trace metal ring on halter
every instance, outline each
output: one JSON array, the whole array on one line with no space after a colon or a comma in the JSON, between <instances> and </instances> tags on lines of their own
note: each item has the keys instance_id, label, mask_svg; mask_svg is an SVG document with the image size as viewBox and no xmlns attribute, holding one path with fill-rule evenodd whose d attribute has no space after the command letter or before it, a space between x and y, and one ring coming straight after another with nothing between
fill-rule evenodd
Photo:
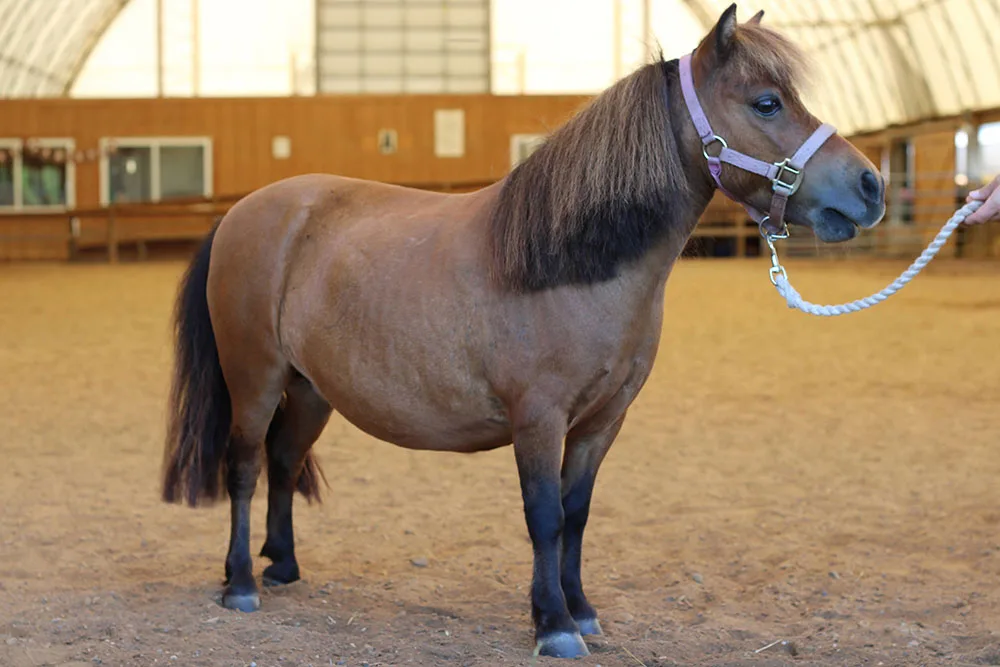
<instances>
[{"instance_id":1,"label":"metal ring on halter","mask_svg":"<svg viewBox=\"0 0 1000 667\"><path fill-rule=\"evenodd\" d=\"M765 228L766 223L770 221L770 216L766 214L759 223L759 232L765 240L776 240L787 239L789 235L788 227L786 222L782 220L782 229L777 232L771 232Z\"/></svg>"},{"instance_id":2,"label":"metal ring on halter","mask_svg":"<svg viewBox=\"0 0 1000 667\"><path fill-rule=\"evenodd\" d=\"M711 157L707 151L708 146L712 144L717 142L721 144L723 148L728 148L728 144L720 135L714 135L711 141L703 145L703 154L706 159L708 159Z\"/></svg>"}]
</instances>

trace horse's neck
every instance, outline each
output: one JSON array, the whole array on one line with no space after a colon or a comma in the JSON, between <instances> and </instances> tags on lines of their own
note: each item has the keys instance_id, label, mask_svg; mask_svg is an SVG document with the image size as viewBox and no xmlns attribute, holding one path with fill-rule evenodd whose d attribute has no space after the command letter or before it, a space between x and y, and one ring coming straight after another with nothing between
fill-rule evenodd
<instances>
[{"instance_id":1,"label":"horse's neck","mask_svg":"<svg viewBox=\"0 0 1000 667\"><path fill-rule=\"evenodd\" d=\"M658 290L662 293L662 289L674 265L679 258L713 196L715 189L705 187L700 181L686 204L687 211L676 217L674 228L667 233L637 262L622 274L630 274L629 279L635 284L637 289L644 289L654 293Z\"/></svg>"}]
</instances>

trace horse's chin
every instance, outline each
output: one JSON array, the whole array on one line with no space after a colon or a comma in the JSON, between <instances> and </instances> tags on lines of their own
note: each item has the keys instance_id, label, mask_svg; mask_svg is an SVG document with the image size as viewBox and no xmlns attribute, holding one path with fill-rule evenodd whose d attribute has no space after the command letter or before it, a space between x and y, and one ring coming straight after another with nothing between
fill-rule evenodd
<instances>
[{"instance_id":1,"label":"horse's chin","mask_svg":"<svg viewBox=\"0 0 1000 667\"><path fill-rule=\"evenodd\" d=\"M813 215L806 225L812 229L815 235L823 243L840 243L848 241L856 237L860 230L860 226L856 222L839 211L832 208L823 208Z\"/></svg>"}]
</instances>

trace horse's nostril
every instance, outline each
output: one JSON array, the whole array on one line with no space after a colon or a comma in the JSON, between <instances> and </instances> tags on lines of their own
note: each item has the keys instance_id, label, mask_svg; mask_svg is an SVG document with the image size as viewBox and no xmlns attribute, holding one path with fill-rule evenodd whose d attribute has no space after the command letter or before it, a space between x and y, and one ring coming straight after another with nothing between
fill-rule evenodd
<instances>
[{"instance_id":1,"label":"horse's nostril","mask_svg":"<svg viewBox=\"0 0 1000 667\"><path fill-rule=\"evenodd\" d=\"M866 202L872 204L876 204L880 201L882 192L882 184L880 179L870 170L866 170L862 173L860 183L862 195Z\"/></svg>"}]
</instances>

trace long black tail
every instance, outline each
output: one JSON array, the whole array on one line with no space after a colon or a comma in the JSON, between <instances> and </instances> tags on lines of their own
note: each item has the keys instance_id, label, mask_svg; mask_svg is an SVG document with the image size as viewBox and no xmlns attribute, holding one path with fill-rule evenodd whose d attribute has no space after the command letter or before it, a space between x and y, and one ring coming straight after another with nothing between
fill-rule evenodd
<instances>
[{"instance_id":1,"label":"long black tail","mask_svg":"<svg viewBox=\"0 0 1000 667\"><path fill-rule=\"evenodd\" d=\"M168 502L185 502L191 506L214 502L227 493L227 453L232 417L230 397L223 375L208 306L206 289L212 247L218 225L218 220L192 260L182 281L175 307L175 356L173 382L168 411L168 424L164 460L162 499ZM309 500L320 500L320 483L327 481L312 451L306 455L295 489ZM282 426L283 404L277 409L267 436L268 441L274 439Z\"/></svg>"},{"instance_id":2,"label":"long black tail","mask_svg":"<svg viewBox=\"0 0 1000 667\"><path fill-rule=\"evenodd\" d=\"M192 507L203 501L214 502L226 491L226 455L232 419L230 397L220 365L215 336L210 318L206 290L212 246L218 226L218 220L192 260L182 281L174 311L175 339L175 355L173 381L169 404L167 436L164 457L162 496L166 502L185 502Z\"/></svg>"}]
</instances>

